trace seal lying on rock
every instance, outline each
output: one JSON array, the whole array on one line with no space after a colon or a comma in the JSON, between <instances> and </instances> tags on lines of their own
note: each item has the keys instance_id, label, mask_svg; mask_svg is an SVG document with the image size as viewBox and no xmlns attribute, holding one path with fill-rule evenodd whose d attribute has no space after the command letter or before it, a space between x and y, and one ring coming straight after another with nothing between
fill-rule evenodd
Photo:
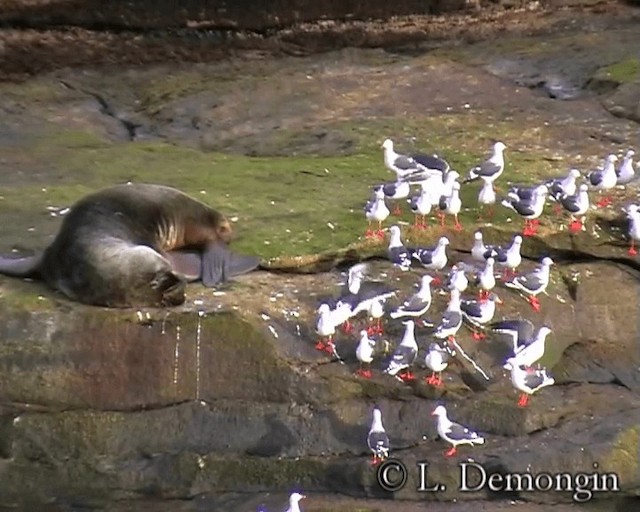
<instances>
[{"instance_id":1,"label":"seal lying on rock","mask_svg":"<svg viewBox=\"0 0 640 512\"><path fill-rule=\"evenodd\" d=\"M200 280L209 287L255 269L259 264L258 258L233 254L227 247L231 237L231 227L225 216L206 205L173 188L147 184L131 184L114 186L89 195L77 202L64 219L60 230L53 242L40 254L31 257L17 258L0 257L0 273L18 277L39 277L72 299L89 304L116 307L179 305L184 302L186 281Z\"/></svg>"}]
</instances>

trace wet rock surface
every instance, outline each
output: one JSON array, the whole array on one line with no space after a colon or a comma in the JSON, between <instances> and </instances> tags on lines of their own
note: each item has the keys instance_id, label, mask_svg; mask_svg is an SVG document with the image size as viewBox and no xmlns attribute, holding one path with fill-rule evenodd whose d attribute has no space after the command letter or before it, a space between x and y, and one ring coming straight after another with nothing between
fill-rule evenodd
<instances>
[{"instance_id":1,"label":"wet rock surface","mask_svg":"<svg viewBox=\"0 0 640 512\"><path fill-rule=\"evenodd\" d=\"M521 472L616 473L621 491L596 494L592 510L632 510L639 492L640 358L638 347L638 262L627 255L616 209L589 212L586 231L574 236L558 229L554 219L544 219L540 236L524 242L525 268L531 268L543 252L557 261L541 313L532 313L523 298L499 285L504 304L497 318L526 317L553 329L543 361L557 382L534 395L530 406L522 410L502 364L509 346L495 335L477 344L466 329L458 336L461 347L487 375L486 379L460 356L445 372L442 390L423 382L429 372L419 364L416 381L405 385L376 371L371 381L354 376L356 336L340 334L337 341L343 364L314 350L314 310L320 298L335 294L343 277L334 264L371 257L372 276L388 280L400 289L394 305L411 293L423 270L402 273L382 260L386 244L358 243L346 253L309 264L312 275L258 271L215 293L193 284L186 305L169 310L115 311L72 304L37 283L0 279L0 506L28 510L75 510L79 508L114 510L252 510L263 504L277 511L294 485L310 493L306 510L483 510L575 510L571 492L460 492L460 463L471 457L490 474ZM521 133L510 132L516 156L539 150L554 161L596 164L595 155L639 145L633 109L634 71L610 67L631 58L638 47L637 11L616 7L571 33L552 31L550 35L445 48L444 53L411 55L404 49L339 51L305 60L248 55L215 63L125 67L62 69L21 84L2 84L0 141L6 198L29 182L64 188L95 177L83 168L68 171L52 163L41 142L63 127L83 135L72 140L72 147L93 149L99 140L125 144L159 140L201 151L266 157L305 154L330 156L356 154L363 135L330 122L374 123L375 132L396 129L395 125L377 126L378 119L406 121L406 113L421 109L435 116L470 110L488 126L510 117ZM417 461L429 460L429 481L448 485L442 493L416 493L416 473L411 473L407 487L393 494L379 488L365 442L373 404L381 406L393 453L412 469ZM3 246L43 247L60 224L56 211L21 213L4 206ZM474 427L488 439L483 447L461 447L459 456L446 460L430 413L438 403L446 403L451 418ZM467 260L473 228L452 235L451 261ZM483 225L488 240L506 242L515 227ZM395 346L402 334L402 324L389 322L384 338ZM421 362L432 331L417 328ZM128 168L96 181L127 180L134 171ZM445 308L446 297L436 293L432 318ZM633 191L616 191L618 202L634 199ZM499 135L502 125L482 135L488 140ZM549 124L544 140L535 130ZM247 107L247 95L262 99ZM462 147L468 132L458 129ZM558 24L566 28L567 18L560 14Z\"/></svg>"}]
</instances>

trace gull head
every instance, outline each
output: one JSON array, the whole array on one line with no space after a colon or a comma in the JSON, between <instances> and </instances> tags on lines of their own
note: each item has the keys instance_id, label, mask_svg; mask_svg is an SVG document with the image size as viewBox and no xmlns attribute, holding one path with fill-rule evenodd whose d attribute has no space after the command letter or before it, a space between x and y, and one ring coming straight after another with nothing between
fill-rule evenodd
<instances>
[{"instance_id":1,"label":"gull head","mask_svg":"<svg viewBox=\"0 0 640 512\"><path fill-rule=\"evenodd\" d=\"M300 493L296 492L295 492L291 494L289 499L291 504L296 503L297 503L301 500L306 498L306 496Z\"/></svg>"},{"instance_id":2,"label":"gull head","mask_svg":"<svg viewBox=\"0 0 640 512\"><path fill-rule=\"evenodd\" d=\"M544 257L541 262L541 264L548 267L554 264L553 260L549 257Z\"/></svg>"},{"instance_id":3,"label":"gull head","mask_svg":"<svg viewBox=\"0 0 640 512\"><path fill-rule=\"evenodd\" d=\"M548 326L544 325L540 327L539 331L539 335L542 336L546 336L552 332L551 328Z\"/></svg>"},{"instance_id":4,"label":"gull head","mask_svg":"<svg viewBox=\"0 0 640 512\"><path fill-rule=\"evenodd\" d=\"M581 176L581 172L577 169L576 168L572 168L569 172L569 175L575 179L576 179Z\"/></svg>"},{"instance_id":5,"label":"gull head","mask_svg":"<svg viewBox=\"0 0 640 512\"><path fill-rule=\"evenodd\" d=\"M387 149L393 150L393 142L391 139L387 138L388 139L385 139L381 146L382 148Z\"/></svg>"},{"instance_id":6,"label":"gull head","mask_svg":"<svg viewBox=\"0 0 640 512\"><path fill-rule=\"evenodd\" d=\"M330 308L328 304L327 303L323 303L318 307L317 311L319 315L327 314L330 310Z\"/></svg>"},{"instance_id":7,"label":"gull head","mask_svg":"<svg viewBox=\"0 0 640 512\"><path fill-rule=\"evenodd\" d=\"M606 159L608 163L612 163L618 160L617 156L614 154L610 154Z\"/></svg>"},{"instance_id":8,"label":"gull head","mask_svg":"<svg viewBox=\"0 0 640 512\"><path fill-rule=\"evenodd\" d=\"M477 241L481 241L483 240L483 236L481 232L479 231L478 231L474 233L474 240Z\"/></svg>"},{"instance_id":9,"label":"gull head","mask_svg":"<svg viewBox=\"0 0 640 512\"><path fill-rule=\"evenodd\" d=\"M518 246L522 244L523 240L521 236L520 235L516 235L513 239L513 245Z\"/></svg>"},{"instance_id":10,"label":"gull head","mask_svg":"<svg viewBox=\"0 0 640 512\"><path fill-rule=\"evenodd\" d=\"M450 244L449 239L446 237L441 237L438 241L438 246L445 246Z\"/></svg>"},{"instance_id":11,"label":"gull head","mask_svg":"<svg viewBox=\"0 0 640 512\"><path fill-rule=\"evenodd\" d=\"M635 154L634 150L630 149L626 152L625 158L629 158L635 155Z\"/></svg>"},{"instance_id":12,"label":"gull head","mask_svg":"<svg viewBox=\"0 0 640 512\"><path fill-rule=\"evenodd\" d=\"M421 285L424 286L430 285L430 284L434 279L431 275L427 274L421 277Z\"/></svg>"},{"instance_id":13,"label":"gull head","mask_svg":"<svg viewBox=\"0 0 640 512\"><path fill-rule=\"evenodd\" d=\"M438 405L433 411L431 415L440 417L442 416L446 416L446 410L444 406L442 405Z\"/></svg>"},{"instance_id":14,"label":"gull head","mask_svg":"<svg viewBox=\"0 0 640 512\"><path fill-rule=\"evenodd\" d=\"M495 152L501 152L505 150L506 149L506 145L502 142L499 141L495 143L493 147Z\"/></svg>"},{"instance_id":15,"label":"gull head","mask_svg":"<svg viewBox=\"0 0 640 512\"><path fill-rule=\"evenodd\" d=\"M579 188L579 191L582 192L587 192L589 187L588 186L586 183L582 183Z\"/></svg>"}]
</instances>

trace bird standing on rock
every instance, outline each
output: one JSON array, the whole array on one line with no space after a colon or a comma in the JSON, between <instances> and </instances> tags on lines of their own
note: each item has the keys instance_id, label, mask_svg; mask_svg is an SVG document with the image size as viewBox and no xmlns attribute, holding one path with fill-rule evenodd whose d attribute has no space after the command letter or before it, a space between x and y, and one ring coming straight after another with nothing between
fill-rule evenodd
<instances>
[{"instance_id":1,"label":"bird standing on rock","mask_svg":"<svg viewBox=\"0 0 640 512\"><path fill-rule=\"evenodd\" d=\"M394 224L389 230L390 235L387 253L388 258L394 266L398 267L404 271L408 271L411 266L413 249L409 249L402 243L400 227Z\"/></svg>"},{"instance_id":2,"label":"bird standing on rock","mask_svg":"<svg viewBox=\"0 0 640 512\"><path fill-rule=\"evenodd\" d=\"M415 323L411 319L403 322L405 325L405 331L401 342L395 350L384 372L389 375L394 376L404 382L415 380L413 373L408 370L414 362L417 356L418 348L415 338Z\"/></svg>"},{"instance_id":3,"label":"bird standing on rock","mask_svg":"<svg viewBox=\"0 0 640 512\"><path fill-rule=\"evenodd\" d=\"M626 185L632 181L636 178L635 171L633 165L633 157L635 154L634 150L629 149L626 153L622 163L616 171L617 181L617 185Z\"/></svg>"},{"instance_id":4,"label":"bird standing on rock","mask_svg":"<svg viewBox=\"0 0 640 512\"><path fill-rule=\"evenodd\" d=\"M532 194L521 195L516 192L509 192L507 196L501 203L504 206L513 210L525 220L523 232L523 236L532 236L537 233L538 219L543 211L548 191L547 186L543 184L534 188Z\"/></svg>"},{"instance_id":5,"label":"bird standing on rock","mask_svg":"<svg viewBox=\"0 0 640 512\"><path fill-rule=\"evenodd\" d=\"M521 248L523 241L522 237L519 235L515 235L510 245L506 248L502 247L498 247L492 250L493 256L498 264L504 268L502 276L505 280L515 275L515 271L522 261Z\"/></svg>"},{"instance_id":6,"label":"bird standing on rock","mask_svg":"<svg viewBox=\"0 0 640 512\"><path fill-rule=\"evenodd\" d=\"M612 189L616 186L618 178L615 169L615 163L617 159L616 155L610 154L606 159L603 168L595 170L587 175L588 180L591 185L602 193L604 191L608 191ZM596 205L599 209L607 206L612 203L610 196L601 197L601 198Z\"/></svg>"},{"instance_id":7,"label":"bird standing on rock","mask_svg":"<svg viewBox=\"0 0 640 512\"><path fill-rule=\"evenodd\" d=\"M555 383L554 379L548 375L546 369L537 369L521 366L511 359L504 366L505 369L510 370L511 374L511 381L514 387L521 392L518 404L519 407L526 407L529 402L529 397L544 387L552 385Z\"/></svg>"},{"instance_id":8,"label":"bird standing on rock","mask_svg":"<svg viewBox=\"0 0 640 512\"><path fill-rule=\"evenodd\" d=\"M427 269L438 271L443 269L447 263L447 259L446 248L450 241L445 237L441 237L435 247L427 248L415 248L412 252L412 257L421 263Z\"/></svg>"},{"instance_id":9,"label":"bird standing on rock","mask_svg":"<svg viewBox=\"0 0 640 512\"><path fill-rule=\"evenodd\" d=\"M581 184L576 194L560 196L558 200L561 205L571 216L571 220L568 227L570 232L576 233L582 230L584 225L584 216L588 211L590 204L588 194L588 186L585 184Z\"/></svg>"},{"instance_id":10,"label":"bird standing on rock","mask_svg":"<svg viewBox=\"0 0 640 512\"><path fill-rule=\"evenodd\" d=\"M561 178L556 178L545 181L545 184L548 188L550 197L555 201L558 201L560 197L574 195L576 192L576 181L581 175L580 171L574 168L572 168L566 176ZM561 209L561 205L556 205L555 210L558 215Z\"/></svg>"},{"instance_id":11,"label":"bird standing on rock","mask_svg":"<svg viewBox=\"0 0 640 512\"><path fill-rule=\"evenodd\" d=\"M432 371L432 375L428 377L425 377L425 382L436 387L441 387L443 384L441 373L443 371L447 368L450 358L455 355L455 351L451 350L447 344L442 345L434 342L430 344L425 357L425 365Z\"/></svg>"},{"instance_id":12,"label":"bird standing on rock","mask_svg":"<svg viewBox=\"0 0 640 512\"><path fill-rule=\"evenodd\" d=\"M376 465L387 458L389 456L390 448L389 438L384 428L382 421L382 413L379 407L375 406L373 410L373 416L371 426L367 438L367 445L373 454L372 465Z\"/></svg>"},{"instance_id":13,"label":"bird standing on rock","mask_svg":"<svg viewBox=\"0 0 640 512\"><path fill-rule=\"evenodd\" d=\"M550 280L550 267L554 263L552 259L548 257L544 257L538 267L531 272L515 276L511 281L505 282L505 286L523 292L534 311L539 312L541 307L536 295L545 292Z\"/></svg>"},{"instance_id":14,"label":"bird standing on rock","mask_svg":"<svg viewBox=\"0 0 640 512\"><path fill-rule=\"evenodd\" d=\"M481 302L487 300L489 293L496 285L496 281L494 273L495 261L494 257L490 257L486 260L484 268L475 274L474 284L479 287L478 297Z\"/></svg>"},{"instance_id":15,"label":"bird standing on rock","mask_svg":"<svg viewBox=\"0 0 640 512\"><path fill-rule=\"evenodd\" d=\"M409 317L407 318L418 318L424 315L429 309L432 303L431 282L433 281L433 277L427 274L427 275L422 276L418 292L400 306L394 311L390 312L389 316L393 319Z\"/></svg>"},{"instance_id":16,"label":"bird standing on rock","mask_svg":"<svg viewBox=\"0 0 640 512\"><path fill-rule=\"evenodd\" d=\"M631 244L628 250L628 256L635 256L639 253L636 247L636 242L640 242L640 210L638 206L632 203L627 209L627 216L629 223L628 234Z\"/></svg>"},{"instance_id":17,"label":"bird standing on rock","mask_svg":"<svg viewBox=\"0 0 640 512\"><path fill-rule=\"evenodd\" d=\"M445 457L451 457L457 453L457 446L463 444L475 445L484 444L485 439L461 424L453 422L448 418L446 408L440 404L431 414L437 417L437 430L439 437L451 444L452 448L445 453Z\"/></svg>"},{"instance_id":18,"label":"bird standing on rock","mask_svg":"<svg viewBox=\"0 0 640 512\"><path fill-rule=\"evenodd\" d=\"M370 366L373 360L374 349L376 344L376 341L369 338L368 332L365 330L360 330L360 340L356 350L356 357L360 363L360 367L356 372L356 374L364 378L371 378L372 374Z\"/></svg>"},{"instance_id":19,"label":"bird standing on rock","mask_svg":"<svg viewBox=\"0 0 640 512\"><path fill-rule=\"evenodd\" d=\"M436 328L433 334L434 337L441 339L448 339L449 343L455 341L455 336L459 330L462 324L462 320L460 293L458 290L454 289L450 291L450 299L447 308L443 314L440 323Z\"/></svg>"},{"instance_id":20,"label":"bird standing on rock","mask_svg":"<svg viewBox=\"0 0 640 512\"><path fill-rule=\"evenodd\" d=\"M485 340L486 336L482 331L485 325L489 323L494 317L497 304L503 304L502 300L494 293L490 293L485 300L462 300L460 303L460 308L463 319L467 321L472 327L472 338L476 341Z\"/></svg>"}]
</instances>

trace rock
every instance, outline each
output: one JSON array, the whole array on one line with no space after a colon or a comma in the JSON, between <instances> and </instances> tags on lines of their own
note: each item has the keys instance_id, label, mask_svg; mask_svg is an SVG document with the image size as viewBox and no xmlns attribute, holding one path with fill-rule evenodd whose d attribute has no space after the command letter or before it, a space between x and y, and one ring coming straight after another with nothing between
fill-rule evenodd
<instances>
[{"instance_id":1,"label":"rock","mask_svg":"<svg viewBox=\"0 0 640 512\"><path fill-rule=\"evenodd\" d=\"M616 116L640 122L640 80L630 83L620 85L614 92L602 100L605 107L610 113Z\"/></svg>"}]
</instances>

